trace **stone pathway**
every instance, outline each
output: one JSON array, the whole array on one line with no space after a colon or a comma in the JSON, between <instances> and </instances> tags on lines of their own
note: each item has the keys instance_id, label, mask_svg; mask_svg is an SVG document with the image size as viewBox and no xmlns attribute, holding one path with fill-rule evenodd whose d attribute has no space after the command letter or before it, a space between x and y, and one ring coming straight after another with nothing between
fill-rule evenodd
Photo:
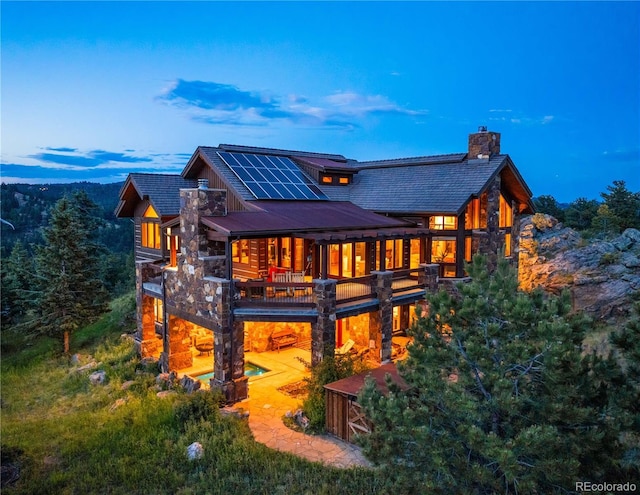
<instances>
[{"instance_id":1,"label":"stone pathway","mask_svg":"<svg viewBox=\"0 0 640 495\"><path fill-rule=\"evenodd\" d=\"M249 425L256 441L276 450L289 452L306 459L337 467L346 468L354 466L371 466L358 447L328 435L308 435L291 429L284 425L282 418L288 411L294 412L298 406L298 401L288 397L280 392L272 390L269 397L255 397L252 392L252 398L247 401L249 408Z\"/></svg>"},{"instance_id":2,"label":"stone pathway","mask_svg":"<svg viewBox=\"0 0 640 495\"><path fill-rule=\"evenodd\" d=\"M249 425L256 441L276 450L289 452L312 461L320 462L327 465L344 468L355 466L372 466L358 447L328 435L309 435L292 430L284 424L282 418L288 412L294 413L301 405L301 400L277 391L280 387L302 380L306 373L304 366L296 357L300 356L308 359L308 354L296 349L292 349L270 356L266 353L247 356L249 360L272 371L264 376L251 378L249 384L249 399L235 405L249 411Z\"/></svg>"}]
</instances>

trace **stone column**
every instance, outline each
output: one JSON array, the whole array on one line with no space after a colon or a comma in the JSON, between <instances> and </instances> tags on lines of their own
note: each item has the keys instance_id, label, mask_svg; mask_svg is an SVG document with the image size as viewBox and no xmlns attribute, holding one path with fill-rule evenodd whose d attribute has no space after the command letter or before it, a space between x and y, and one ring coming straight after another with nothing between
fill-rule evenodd
<instances>
[{"instance_id":1,"label":"stone column","mask_svg":"<svg viewBox=\"0 0 640 495\"><path fill-rule=\"evenodd\" d=\"M420 264L420 269L418 277L418 281L419 285L424 286L427 293L436 293L438 290L439 266L438 264Z\"/></svg>"},{"instance_id":2,"label":"stone column","mask_svg":"<svg viewBox=\"0 0 640 495\"><path fill-rule=\"evenodd\" d=\"M317 310L318 316L317 320L312 326L311 334L312 340L312 364L317 364L322 361L325 355L333 356L335 351L336 311L336 280L328 279L318 279L314 280L313 297Z\"/></svg>"},{"instance_id":3,"label":"stone column","mask_svg":"<svg viewBox=\"0 0 640 495\"><path fill-rule=\"evenodd\" d=\"M376 285L375 289L379 303L379 311L371 313L370 330L370 339L375 342L375 351L374 356L376 361L384 362L391 360L392 350L393 311L392 294L392 279L393 273L389 271L371 273L376 276Z\"/></svg>"},{"instance_id":4,"label":"stone column","mask_svg":"<svg viewBox=\"0 0 640 495\"><path fill-rule=\"evenodd\" d=\"M168 318L168 365L169 371L177 370L193 366L193 358L190 346L190 334L191 324L184 320L169 313Z\"/></svg>"}]
</instances>

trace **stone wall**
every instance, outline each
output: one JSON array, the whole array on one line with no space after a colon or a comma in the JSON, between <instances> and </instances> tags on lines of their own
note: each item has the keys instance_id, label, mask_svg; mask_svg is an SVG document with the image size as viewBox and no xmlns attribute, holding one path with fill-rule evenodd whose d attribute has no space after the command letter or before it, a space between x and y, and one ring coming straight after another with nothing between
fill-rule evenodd
<instances>
[{"instance_id":1,"label":"stone wall","mask_svg":"<svg viewBox=\"0 0 640 495\"><path fill-rule=\"evenodd\" d=\"M468 146L468 159L477 159L481 156L487 158L494 154L500 154L500 133L490 132L483 131L469 135Z\"/></svg>"},{"instance_id":2,"label":"stone wall","mask_svg":"<svg viewBox=\"0 0 640 495\"><path fill-rule=\"evenodd\" d=\"M319 280L314 280L313 296L316 306L318 315L316 323L312 325L311 338L312 336L312 364L316 364L322 361L325 355L334 355L335 349L336 307L336 280Z\"/></svg>"}]
</instances>

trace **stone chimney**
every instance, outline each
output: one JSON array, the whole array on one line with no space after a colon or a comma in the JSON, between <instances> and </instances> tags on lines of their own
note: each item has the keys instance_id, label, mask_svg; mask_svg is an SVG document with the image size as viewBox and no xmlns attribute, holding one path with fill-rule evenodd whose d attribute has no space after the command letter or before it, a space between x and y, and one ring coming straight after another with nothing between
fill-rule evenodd
<instances>
[{"instance_id":1,"label":"stone chimney","mask_svg":"<svg viewBox=\"0 0 640 495\"><path fill-rule=\"evenodd\" d=\"M477 133L471 134L469 135L468 146L468 159L488 159L491 155L500 154L500 133L488 132L486 126L480 126Z\"/></svg>"}]
</instances>

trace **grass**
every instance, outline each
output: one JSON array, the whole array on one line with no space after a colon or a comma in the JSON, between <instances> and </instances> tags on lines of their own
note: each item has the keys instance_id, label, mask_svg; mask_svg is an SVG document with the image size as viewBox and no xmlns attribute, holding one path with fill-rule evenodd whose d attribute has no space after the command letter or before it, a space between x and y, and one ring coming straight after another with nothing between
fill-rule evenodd
<instances>
[{"instance_id":1,"label":"grass","mask_svg":"<svg viewBox=\"0 0 640 495\"><path fill-rule=\"evenodd\" d=\"M131 301L125 297L114 302L111 312L95 323L76 333L72 340L72 352L79 352L84 360L94 359L107 374L105 385L91 385L87 376L93 371L78 372L68 358L55 354L58 342L40 338L27 349L15 351L21 337L3 331L3 357L1 367L1 411L2 466L17 465L20 469L20 478L10 485L1 487L3 495L22 494L218 494L240 493L251 494L382 494L382 482L373 470L358 468L343 470L328 467L269 449L255 442L245 420L220 415L217 409L208 407L201 397L181 393L159 399L153 389L154 375L140 371L131 340L119 336L131 327ZM204 457L194 461L186 459L186 448L196 440L204 446ZM133 380L133 385L123 389L122 383Z\"/></svg>"}]
</instances>

